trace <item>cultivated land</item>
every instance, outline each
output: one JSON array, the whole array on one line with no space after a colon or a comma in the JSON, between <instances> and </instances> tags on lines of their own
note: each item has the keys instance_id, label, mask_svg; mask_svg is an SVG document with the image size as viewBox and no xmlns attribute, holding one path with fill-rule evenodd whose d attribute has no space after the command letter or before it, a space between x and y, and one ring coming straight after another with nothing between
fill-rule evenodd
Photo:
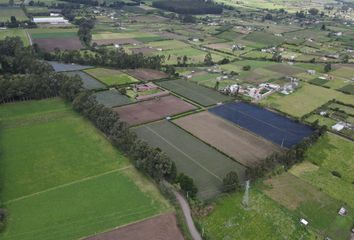
<instances>
[{"instance_id":1,"label":"cultivated land","mask_svg":"<svg viewBox=\"0 0 354 240\"><path fill-rule=\"evenodd\" d=\"M127 159L119 152L88 122L72 111L71 107L58 98L48 100L32 101L2 105L0 109L1 123L0 145L2 149L1 173L3 185L1 192L1 200L10 214L5 231L0 235L2 239L76 239L155 215L170 209L169 205L163 199L149 181L136 172Z\"/></svg>"},{"instance_id":2,"label":"cultivated land","mask_svg":"<svg viewBox=\"0 0 354 240\"><path fill-rule=\"evenodd\" d=\"M56 38L42 38L34 39L33 42L37 44L42 50L50 52L55 50L57 48L61 50L77 50L82 48L83 46L80 41L78 37L75 37L71 38L62 38L64 39Z\"/></svg>"},{"instance_id":3,"label":"cultivated land","mask_svg":"<svg viewBox=\"0 0 354 240\"><path fill-rule=\"evenodd\" d=\"M144 240L158 239L165 240L182 240L184 239L177 225L176 218L174 214L166 214L162 215L136 223L131 224L111 231L87 238L86 240L117 240L115 239L124 240L137 240L135 239Z\"/></svg>"},{"instance_id":4,"label":"cultivated land","mask_svg":"<svg viewBox=\"0 0 354 240\"><path fill-rule=\"evenodd\" d=\"M329 195L334 198L345 202L353 208L354 208L354 193L352 189L352 184L354 180L353 172L354 170L354 142L330 133L329 133L319 139L319 140L315 145L310 148L305 157L306 162L300 164L291 169L291 173L311 184L320 188ZM339 173L341 177L334 176L331 172L335 171Z\"/></svg>"},{"instance_id":5,"label":"cultivated land","mask_svg":"<svg viewBox=\"0 0 354 240\"><path fill-rule=\"evenodd\" d=\"M353 97L349 95L333 90L322 87L317 86L306 83L301 83L302 85L298 90L289 96L285 96L281 94L274 94L269 97L261 102L263 105L279 110L288 114L295 117L301 117L306 114L309 113L327 102L332 99L335 99L349 104L353 102Z\"/></svg>"},{"instance_id":6,"label":"cultivated land","mask_svg":"<svg viewBox=\"0 0 354 240\"><path fill-rule=\"evenodd\" d=\"M109 86L114 85L118 85L134 83L139 82L138 80L118 70L109 69L103 68L95 68L93 69L89 69L84 71Z\"/></svg>"},{"instance_id":7,"label":"cultivated land","mask_svg":"<svg viewBox=\"0 0 354 240\"><path fill-rule=\"evenodd\" d=\"M224 120L208 112L203 112L180 118L174 121L178 125L205 142L215 147L242 164L248 166L253 166L265 159L266 157L275 152L281 151L280 147L257 136L245 130L238 127L232 123Z\"/></svg>"},{"instance_id":8,"label":"cultivated land","mask_svg":"<svg viewBox=\"0 0 354 240\"><path fill-rule=\"evenodd\" d=\"M93 95L95 96L97 101L107 107L115 107L124 105L135 102L132 99L124 95L123 95L116 90L114 89L110 90L97 92Z\"/></svg>"},{"instance_id":9,"label":"cultivated land","mask_svg":"<svg viewBox=\"0 0 354 240\"><path fill-rule=\"evenodd\" d=\"M250 131L270 141L283 147L289 148L300 142L305 138L310 136L313 131L310 127L294 121L277 113L267 110L251 104L239 102L240 103L229 103L209 109L209 111Z\"/></svg>"},{"instance_id":10,"label":"cultivated land","mask_svg":"<svg viewBox=\"0 0 354 240\"><path fill-rule=\"evenodd\" d=\"M169 77L168 76L166 73L151 69L130 69L132 70L128 70L127 73L137 79L144 81L150 81L157 80L165 78Z\"/></svg>"},{"instance_id":11,"label":"cultivated land","mask_svg":"<svg viewBox=\"0 0 354 240\"><path fill-rule=\"evenodd\" d=\"M267 187L264 191L268 196L278 202L285 207L294 212L298 219L303 218L309 221L309 227L323 236L328 236L333 239L349 239L352 223L354 218L353 209L343 203L332 198L317 188L311 185L289 173L285 173L264 181ZM343 217L338 214L339 209L344 205L348 210L348 215Z\"/></svg>"},{"instance_id":12,"label":"cultivated land","mask_svg":"<svg viewBox=\"0 0 354 240\"><path fill-rule=\"evenodd\" d=\"M158 120L163 118L196 109L196 107L191 104L171 95L156 99L144 101L129 105L115 108L113 110L117 112L120 116L120 119L130 125L135 125L153 121Z\"/></svg>"},{"instance_id":13,"label":"cultivated land","mask_svg":"<svg viewBox=\"0 0 354 240\"><path fill-rule=\"evenodd\" d=\"M256 189L250 189L250 195L249 206L246 210L242 204L243 194L241 193L233 194L217 200L215 204L213 212L208 216L200 218L199 221L202 227L204 227L206 235L213 239L257 239L261 240L276 239L280 240L285 239L313 239L306 229L297 224L299 220L286 210L281 207L262 193Z\"/></svg>"},{"instance_id":14,"label":"cultivated land","mask_svg":"<svg viewBox=\"0 0 354 240\"><path fill-rule=\"evenodd\" d=\"M164 81L158 82L159 85L169 90L189 99L201 105L206 106L215 105L216 103L228 101L232 100L232 98L224 95L214 90L203 87L196 84L192 82L184 80L172 80L170 81Z\"/></svg>"},{"instance_id":15,"label":"cultivated land","mask_svg":"<svg viewBox=\"0 0 354 240\"><path fill-rule=\"evenodd\" d=\"M243 179L245 168L241 165L227 157L173 124L167 121L162 121L154 123L140 126L134 129L138 136L148 143L163 150L176 164L178 171L192 177L198 189L198 195L200 198L205 200L213 198L217 196L221 193L222 183L222 178L230 171L235 171L238 173L241 180Z\"/></svg>"},{"instance_id":16,"label":"cultivated land","mask_svg":"<svg viewBox=\"0 0 354 240\"><path fill-rule=\"evenodd\" d=\"M77 75L81 78L83 83L83 87L90 90L95 89L102 89L106 88L106 86L92 77L86 73L81 71L75 71L71 72L67 72L67 74L73 76Z\"/></svg>"}]
</instances>

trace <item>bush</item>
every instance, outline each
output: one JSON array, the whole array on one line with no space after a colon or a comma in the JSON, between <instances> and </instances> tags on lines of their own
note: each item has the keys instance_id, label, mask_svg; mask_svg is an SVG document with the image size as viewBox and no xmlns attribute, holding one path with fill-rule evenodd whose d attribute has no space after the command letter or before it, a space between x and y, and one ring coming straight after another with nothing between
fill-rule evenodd
<instances>
[{"instance_id":1,"label":"bush","mask_svg":"<svg viewBox=\"0 0 354 240\"><path fill-rule=\"evenodd\" d=\"M183 192L189 197L194 198L196 195L198 191L198 190L194 183L193 179L186 175L182 173L180 173L177 177L176 181L180 186Z\"/></svg>"},{"instance_id":2,"label":"bush","mask_svg":"<svg viewBox=\"0 0 354 240\"><path fill-rule=\"evenodd\" d=\"M342 177L340 173L334 170L330 173L332 173L332 175L337 177L340 178Z\"/></svg>"},{"instance_id":3,"label":"bush","mask_svg":"<svg viewBox=\"0 0 354 240\"><path fill-rule=\"evenodd\" d=\"M227 174L226 175L223 180L223 191L226 192L232 192L239 191L240 189L240 187L238 175L235 171L232 171Z\"/></svg>"}]
</instances>

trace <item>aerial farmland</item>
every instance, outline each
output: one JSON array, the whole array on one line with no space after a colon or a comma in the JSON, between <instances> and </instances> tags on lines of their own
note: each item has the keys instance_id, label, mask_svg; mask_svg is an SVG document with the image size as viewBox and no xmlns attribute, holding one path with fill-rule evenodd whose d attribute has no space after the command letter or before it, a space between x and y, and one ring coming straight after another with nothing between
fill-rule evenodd
<instances>
[{"instance_id":1,"label":"aerial farmland","mask_svg":"<svg viewBox=\"0 0 354 240\"><path fill-rule=\"evenodd\" d=\"M104 0L0 0L0 240L149 240L154 239L173 240L296 239L354 240L354 233L354 4L347 0L280 1L270 0L124 0L120 1Z\"/></svg>"}]
</instances>

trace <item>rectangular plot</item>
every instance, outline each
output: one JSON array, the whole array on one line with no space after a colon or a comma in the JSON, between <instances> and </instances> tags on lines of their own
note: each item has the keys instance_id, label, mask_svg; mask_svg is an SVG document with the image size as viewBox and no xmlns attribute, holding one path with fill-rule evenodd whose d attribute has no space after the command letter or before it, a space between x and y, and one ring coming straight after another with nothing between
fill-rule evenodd
<instances>
[{"instance_id":1,"label":"rectangular plot","mask_svg":"<svg viewBox=\"0 0 354 240\"><path fill-rule=\"evenodd\" d=\"M222 178L230 171L236 171L242 181L245 169L243 166L227 157L173 124L167 121L163 121L134 128L139 137L146 141L151 145L162 149L176 164L177 170L193 178L199 191L198 196L204 200L212 198L220 194L222 186Z\"/></svg>"},{"instance_id":2,"label":"rectangular plot","mask_svg":"<svg viewBox=\"0 0 354 240\"><path fill-rule=\"evenodd\" d=\"M209 110L213 113L234 123L242 127L275 143L283 146L289 148L298 143L304 138L310 136L313 131L313 129L305 125L297 123L290 119L265 109L249 104L239 102L241 103L232 103L219 106Z\"/></svg>"},{"instance_id":3,"label":"rectangular plot","mask_svg":"<svg viewBox=\"0 0 354 240\"><path fill-rule=\"evenodd\" d=\"M57 48L61 50L77 50L82 48L83 46L80 41L78 37L73 37L71 38L64 38L60 39L56 38L47 38L33 39L34 43L38 44L40 48L44 50L49 52L53 51Z\"/></svg>"},{"instance_id":4,"label":"rectangular plot","mask_svg":"<svg viewBox=\"0 0 354 240\"><path fill-rule=\"evenodd\" d=\"M215 147L244 165L249 166L253 166L263 160L275 151L280 151L279 147L238 127L231 123L208 112L203 112L191 115L175 120L175 123L205 142Z\"/></svg>"},{"instance_id":5,"label":"rectangular plot","mask_svg":"<svg viewBox=\"0 0 354 240\"><path fill-rule=\"evenodd\" d=\"M106 86L100 82L89 75L83 72L79 71L75 71L71 72L67 72L66 74L73 76L77 75L81 78L83 83L83 87L86 89L92 90L93 89L99 89L106 88Z\"/></svg>"},{"instance_id":6,"label":"rectangular plot","mask_svg":"<svg viewBox=\"0 0 354 240\"><path fill-rule=\"evenodd\" d=\"M167 81L159 82L158 84L163 87L168 89L169 90L181 95L204 106L208 106L213 105L217 103L232 100L232 98L228 96L222 94L209 88L203 87L194 83L184 80L170 80L172 81Z\"/></svg>"},{"instance_id":7,"label":"rectangular plot","mask_svg":"<svg viewBox=\"0 0 354 240\"><path fill-rule=\"evenodd\" d=\"M115 107L125 105L133 102L133 100L126 96L121 94L116 90L115 89L113 90L109 90L95 93L94 96L95 96L98 103L102 104L107 107Z\"/></svg>"},{"instance_id":8,"label":"rectangular plot","mask_svg":"<svg viewBox=\"0 0 354 240\"><path fill-rule=\"evenodd\" d=\"M160 98L146 101L145 101L134 104L129 105L115 108L113 110L117 112L120 116L121 120L131 125L135 125L161 119L165 117L174 115L196 109L196 107L176 97L172 96L168 96Z\"/></svg>"}]
</instances>

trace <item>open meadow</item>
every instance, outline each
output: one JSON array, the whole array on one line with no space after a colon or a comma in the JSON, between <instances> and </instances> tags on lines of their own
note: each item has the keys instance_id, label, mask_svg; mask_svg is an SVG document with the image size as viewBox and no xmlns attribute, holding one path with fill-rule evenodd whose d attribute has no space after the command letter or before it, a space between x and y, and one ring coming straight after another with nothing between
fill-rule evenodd
<instances>
[{"instance_id":1,"label":"open meadow","mask_svg":"<svg viewBox=\"0 0 354 240\"><path fill-rule=\"evenodd\" d=\"M5 231L0 235L1 239L28 239L45 240L74 239L87 236L171 210L170 206L162 197L154 186L144 177L140 175L123 155L114 148L98 130L80 116L73 112L70 105L66 105L61 99L54 99L6 104L0 107L1 124L0 145L2 149L1 174L3 186L1 190L1 200L10 213Z\"/></svg>"},{"instance_id":2,"label":"open meadow","mask_svg":"<svg viewBox=\"0 0 354 240\"><path fill-rule=\"evenodd\" d=\"M109 86L116 85L120 85L134 83L139 82L139 80L135 79L136 78L130 76L125 73L118 70L103 68L92 68L94 69L89 69L84 71L99 80L105 84Z\"/></svg>"}]
</instances>

